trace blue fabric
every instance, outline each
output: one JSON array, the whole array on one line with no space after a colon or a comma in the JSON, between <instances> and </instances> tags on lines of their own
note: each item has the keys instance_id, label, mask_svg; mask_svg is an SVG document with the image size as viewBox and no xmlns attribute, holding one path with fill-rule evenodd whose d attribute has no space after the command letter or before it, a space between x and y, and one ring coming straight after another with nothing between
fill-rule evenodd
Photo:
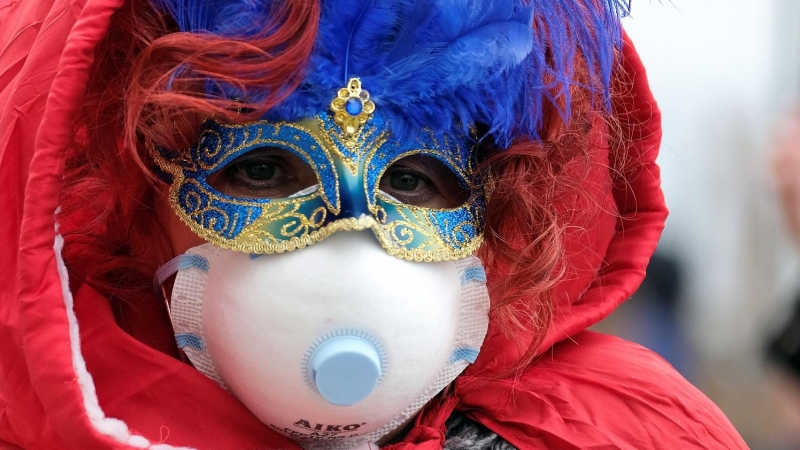
<instances>
[{"instance_id":1,"label":"blue fabric","mask_svg":"<svg viewBox=\"0 0 800 450\"><path fill-rule=\"evenodd\" d=\"M461 361L466 361L473 364L476 360L480 350L473 348L463 347L454 350L451 355L450 362L455 363Z\"/></svg>"},{"instance_id":2,"label":"blue fabric","mask_svg":"<svg viewBox=\"0 0 800 450\"><path fill-rule=\"evenodd\" d=\"M193 334L184 333L180 333L175 335L175 337L178 348L182 349L188 347L201 351L205 350L205 346L204 342L201 337Z\"/></svg>"},{"instance_id":3,"label":"blue fabric","mask_svg":"<svg viewBox=\"0 0 800 450\"><path fill-rule=\"evenodd\" d=\"M462 280L462 285L468 283L472 281L476 281L482 283L486 283L487 280L484 268L481 266L474 266L466 269L463 275Z\"/></svg>"}]
</instances>

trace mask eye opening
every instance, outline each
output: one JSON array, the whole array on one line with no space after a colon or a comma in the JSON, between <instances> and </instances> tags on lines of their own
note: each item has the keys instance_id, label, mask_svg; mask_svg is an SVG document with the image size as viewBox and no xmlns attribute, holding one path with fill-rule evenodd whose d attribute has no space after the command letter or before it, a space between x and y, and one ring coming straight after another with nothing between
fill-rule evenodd
<instances>
[{"instance_id":1,"label":"mask eye opening","mask_svg":"<svg viewBox=\"0 0 800 450\"><path fill-rule=\"evenodd\" d=\"M319 176L307 162L293 152L276 145L258 147L238 155L235 159L214 170L207 178L207 184L224 195L234 198L264 200L262 199L276 200L311 195L319 189L320 183Z\"/></svg>"},{"instance_id":2,"label":"mask eye opening","mask_svg":"<svg viewBox=\"0 0 800 450\"><path fill-rule=\"evenodd\" d=\"M432 152L414 151L401 155L393 161L379 174L380 178L377 188L377 194L389 201L407 206L438 210L448 210L457 209L467 203L471 196L468 174L455 168L453 163Z\"/></svg>"}]
</instances>

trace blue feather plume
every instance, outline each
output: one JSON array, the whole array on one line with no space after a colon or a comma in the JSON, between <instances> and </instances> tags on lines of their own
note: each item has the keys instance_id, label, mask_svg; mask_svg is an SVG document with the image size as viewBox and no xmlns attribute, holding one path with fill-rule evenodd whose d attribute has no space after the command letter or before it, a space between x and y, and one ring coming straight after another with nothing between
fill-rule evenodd
<instances>
[{"instance_id":1,"label":"blue feather plume","mask_svg":"<svg viewBox=\"0 0 800 450\"><path fill-rule=\"evenodd\" d=\"M543 119L542 105L560 98L568 105L575 56L580 51L592 73L590 89L600 86L607 99L616 49L621 43L620 17L629 12L630 0L320 0L322 9L316 45L301 86L282 104L268 112L267 119L290 121L312 116L327 110L330 101L350 77L359 77L379 110L387 118L392 131L402 139L423 128L433 129L441 135L460 134L473 124L485 123L494 142L505 148L519 135L535 140ZM267 23L271 4L270 0L153 0L173 16L183 31L208 32L229 36L251 34ZM569 109L562 112L568 118Z\"/></svg>"},{"instance_id":2,"label":"blue feather plume","mask_svg":"<svg viewBox=\"0 0 800 450\"><path fill-rule=\"evenodd\" d=\"M156 9L168 13L176 22L181 32L208 33L226 37L246 37L261 34L269 22L272 2L268 0L151 0Z\"/></svg>"}]
</instances>

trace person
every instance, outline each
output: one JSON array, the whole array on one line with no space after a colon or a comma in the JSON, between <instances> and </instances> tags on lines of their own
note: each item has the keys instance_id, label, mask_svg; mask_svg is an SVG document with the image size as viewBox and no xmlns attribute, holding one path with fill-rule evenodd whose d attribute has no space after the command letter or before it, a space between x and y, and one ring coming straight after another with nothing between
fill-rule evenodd
<instances>
[{"instance_id":1,"label":"person","mask_svg":"<svg viewBox=\"0 0 800 450\"><path fill-rule=\"evenodd\" d=\"M800 177L800 149L797 142L800 137L800 112L796 111L784 120L772 156L773 173L780 206L790 235L793 241L800 242ZM767 348L767 355L775 362L786 369L795 376L800 376L800 345L796 337L800 331L800 294L795 294L794 307L787 321L770 341Z\"/></svg>"},{"instance_id":2,"label":"person","mask_svg":"<svg viewBox=\"0 0 800 450\"><path fill-rule=\"evenodd\" d=\"M635 48L619 27L626 2L573 0L501 1L324 1L88 0L84 2L4 2L0 8L0 178L2 182L0 340L0 440L24 448L198 448L388 448L392 449L487 448L747 448L720 410L658 356L634 344L586 330L629 297L641 281L666 217L655 158L661 136L660 117Z\"/></svg>"}]
</instances>

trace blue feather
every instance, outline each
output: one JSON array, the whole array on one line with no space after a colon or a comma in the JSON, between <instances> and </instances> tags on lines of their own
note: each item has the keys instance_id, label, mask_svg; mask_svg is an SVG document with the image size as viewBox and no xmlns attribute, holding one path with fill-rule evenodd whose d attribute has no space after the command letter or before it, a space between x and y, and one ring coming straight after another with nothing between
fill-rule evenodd
<instances>
[{"instance_id":1,"label":"blue feather","mask_svg":"<svg viewBox=\"0 0 800 450\"><path fill-rule=\"evenodd\" d=\"M269 22L271 6L271 0L151 0L156 8L171 15L177 23L180 30L184 32L209 33L227 37L246 37L261 34Z\"/></svg>"},{"instance_id":2,"label":"blue feather","mask_svg":"<svg viewBox=\"0 0 800 450\"><path fill-rule=\"evenodd\" d=\"M402 12L400 30L395 41L390 50L384 59L388 64L411 53L417 41L417 37L414 33L415 30L422 29L426 29L433 19L433 17L430 13L435 4L435 0L419 0L410 5L407 10Z\"/></svg>"},{"instance_id":3,"label":"blue feather","mask_svg":"<svg viewBox=\"0 0 800 450\"><path fill-rule=\"evenodd\" d=\"M360 12L350 32L350 38L348 39L347 46L343 59L344 59L344 68L343 85L345 85L349 79L348 70L350 55L351 48L353 48L353 41L360 24L362 23L362 19L364 18L364 14L372 4L372 0L367 0L362 7Z\"/></svg>"},{"instance_id":4,"label":"blue feather","mask_svg":"<svg viewBox=\"0 0 800 450\"><path fill-rule=\"evenodd\" d=\"M500 22L488 23L466 33L459 35L440 49L440 45L435 45L422 55L412 54L385 68L385 74L382 78L393 95L404 96L419 92L423 98L449 88L456 89L483 78L484 82L494 77L500 76L521 63L533 49L533 35L530 22L532 8L528 8L519 15Z\"/></svg>"},{"instance_id":5,"label":"blue feather","mask_svg":"<svg viewBox=\"0 0 800 450\"><path fill-rule=\"evenodd\" d=\"M569 118L570 91L575 84L574 73L575 58L580 53L591 73L587 88L595 90L607 98L617 48L621 45L620 18L630 9L630 0L351 0L320 0L322 9L317 40L302 86L281 105L268 112L267 118L273 120L296 120L325 111L336 92L351 77L359 77L380 111L386 116L393 132L401 138L409 137L423 127L435 130L442 135L460 133L475 122L485 124L497 145L506 146L518 136L536 140L543 121L543 105L547 103L568 105L559 113ZM272 1L266 0L153 0L160 9L173 15L183 31L209 32L226 36L246 36L259 32L269 20Z\"/></svg>"}]
</instances>

